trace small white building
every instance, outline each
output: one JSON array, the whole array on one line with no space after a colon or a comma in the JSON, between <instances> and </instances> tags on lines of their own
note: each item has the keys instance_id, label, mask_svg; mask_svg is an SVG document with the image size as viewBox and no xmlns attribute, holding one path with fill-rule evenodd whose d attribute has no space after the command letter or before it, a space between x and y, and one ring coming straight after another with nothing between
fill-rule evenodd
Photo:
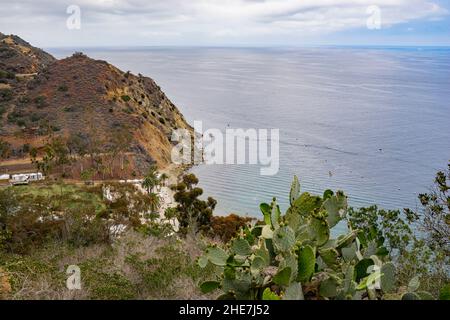
<instances>
[{"instance_id":1,"label":"small white building","mask_svg":"<svg viewBox=\"0 0 450 320\"><path fill-rule=\"evenodd\" d=\"M36 173L31 173L15 174L11 175L10 182L13 185L26 185L34 181L40 181L45 179L45 178L42 173L38 172Z\"/></svg>"},{"instance_id":2,"label":"small white building","mask_svg":"<svg viewBox=\"0 0 450 320\"><path fill-rule=\"evenodd\" d=\"M8 174L0 174L0 181L3 180L10 180L10 175Z\"/></svg>"}]
</instances>

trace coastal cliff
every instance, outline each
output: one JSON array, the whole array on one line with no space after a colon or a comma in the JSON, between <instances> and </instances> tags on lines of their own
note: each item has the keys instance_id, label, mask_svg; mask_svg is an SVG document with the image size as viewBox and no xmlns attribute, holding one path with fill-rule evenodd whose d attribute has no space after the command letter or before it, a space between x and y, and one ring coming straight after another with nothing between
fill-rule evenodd
<instances>
[{"instance_id":1,"label":"coastal cliff","mask_svg":"<svg viewBox=\"0 0 450 320\"><path fill-rule=\"evenodd\" d=\"M47 53L32 46L17 36L0 34L0 138L3 144L0 161L10 161L29 158L29 151L34 148L41 156L48 141L59 136L70 148L69 153L108 155L119 152L127 155L120 165L128 174L139 175L146 171L149 166L155 163L162 169L170 163L170 155L172 144L170 140L173 130L180 128L192 130L178 109L167 97L155 81L142 75L136 75L121 70L105 61L92 59L81 53L75 53L70 57L58 60ZM127 164L126 171L123 162Z\"/></svg>"}]
</instances>

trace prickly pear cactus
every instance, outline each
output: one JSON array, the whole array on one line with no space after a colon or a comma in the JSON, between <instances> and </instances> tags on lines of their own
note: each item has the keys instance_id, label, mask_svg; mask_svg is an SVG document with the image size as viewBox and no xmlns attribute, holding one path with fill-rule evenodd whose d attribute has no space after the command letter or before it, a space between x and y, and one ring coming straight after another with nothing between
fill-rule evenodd
<instances>
[{"instance_id":1,"label":"prickly pear cactus","mask_svg":"<svg viewBox=\"0 0 450 320\"><path fill-rule=\"evenodd\" d=\"M278 252L282 253L283 252L290 252L295 244L295 234L293 230L288 226L284 226L275 229L273 237L273 243Z\"/></svg>"},{"instance_id":2,"label":"prickly pear cactus","mask_svg":"<svg viewBox=\"0 0 450 320\"><path fill-rule=\"evenodd\" d=\"M198 265L204 269L209 263L215 265L217 271L216 278L201 284L200 288L204 293L219 290L223 292L219 299L262 300L344 299L429 299L433 297L428 293L419 291L418 279L411 280L408 292L399 292L396 283L396 271L388 256L373 243L361 240L361 232L351 229L336 238L331 238L331 228L344 223L347 210L347 198L343 192L327 190L320 196L300 192L300 184L298 178L294 177L289 195L290 206L283 216L275 198L270 204L266 203L261 204L262 222L253 227L243 230L240 236L222 248L215 246L210 246L198 260Z\"/></svg>"}]
</instances>

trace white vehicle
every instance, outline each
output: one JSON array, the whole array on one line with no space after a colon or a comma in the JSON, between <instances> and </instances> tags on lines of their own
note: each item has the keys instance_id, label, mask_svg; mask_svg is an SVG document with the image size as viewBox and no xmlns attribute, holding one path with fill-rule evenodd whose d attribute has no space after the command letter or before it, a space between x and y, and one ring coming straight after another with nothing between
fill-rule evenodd
<instances>
[{"instance_id":1,"label":"white vehicle","mask_svg":"<svg viewBox=\"0 0 450 320\"><path fill-rule=\"evenodd\" d=\"M0 174L0 181L5 180L10 180L10 175L8 174Z\"/></svg>"},{"instance_id":2,"label":"white vehicle","mask_svg":"<svg viewBox=\"0 0 450 320\"><path fill-rule=\"evenodd\" d=\"M9 180L12 186L13 185L27 185L31 182L44 180L45 178L42 173L38 172L36 173L31 173L17 174L11 175L11 179Z\"/></svg>"}]
</instances>

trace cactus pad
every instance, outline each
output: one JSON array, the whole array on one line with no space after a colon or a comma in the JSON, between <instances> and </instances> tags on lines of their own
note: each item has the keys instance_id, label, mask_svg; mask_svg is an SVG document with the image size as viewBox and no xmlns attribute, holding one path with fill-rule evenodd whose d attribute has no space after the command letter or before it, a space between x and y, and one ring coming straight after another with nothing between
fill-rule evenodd
<instances>
[{"instance_id":1,"label":"cactus pad","mask_svg":"<svg viewBox=\"0 0 450 320\"><path fill-rule=\"evenodd\" d=\"M293 182L292 182L291 186L289 200L290 198L290 203L292 206L298 197L299 197L300 193L300 186L299 181L297 176L294 176Z\"/></svg>"},{"instance_id":2,"label":"cactus pad","mask_svg":"<svg viewBox=\"0 0 450 320\"><path fill-rule=\"evenodd\" d=\"M243 239L237 239L233 241L232 248L233 252L238 255L243 256L248 256L252 254L252 250L247 240Z\"/></svg>"},{"instance_id":3,"label":"cactus pad","mask_svg":"<svg viewBox=\"0 0 450 320\"><path fill-rule=\"evenodd\" d=\"M392 293L395 291L396 287L396 269L395 267L392 263L388 262L390 263L385 263L381 268L381 288L384 292L388 293Z\"/></svg>"},{"instance_id":4,"label":"cactus pad","mask_svg":"<svg viewBox=\"0 0 450 320\"><path fill-rule=\"evenodd\" d=\"M275 230L273 237L273 242L275 249L279 252L286 252L292 249L295 243L295 232L289 226L285 226L279 228Z\"/></svg>"},{"instance_id":5,"label":"cactus pad","mask_svg":"<svg viewBox=\"0 0 450 320\"><path fill-rule=\"evenodd\" d=\"M307 245L299 249L298 256L298 280L303 283L309 282L314 272L315 268L316 259L314 250L311 246Z\"/></svg>"},{"instance_id":6,"label":"cactus pad","mask_svg":"<svg viewBox=\"0 0 450 320\"><path fill-rule=\"evenodd\" d=\"M211 247L207 249L207 256L210 262L215 265L221 266L225 266L228 258L229 256L224 250L218 247Z\"/></svg>"}]
</instances>

